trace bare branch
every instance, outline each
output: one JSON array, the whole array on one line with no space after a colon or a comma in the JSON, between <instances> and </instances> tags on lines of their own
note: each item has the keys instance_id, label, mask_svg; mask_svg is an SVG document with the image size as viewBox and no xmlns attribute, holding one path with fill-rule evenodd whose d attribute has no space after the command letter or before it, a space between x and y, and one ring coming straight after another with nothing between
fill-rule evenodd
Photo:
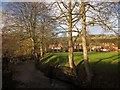
<instances>
[{"instance_id":1,"label":"bare branch","mask_svg":"<svg viewBox=\"0 0 120 90\"><path fill-rule=\"evenodd\" d=\"M59 8L66 18L67 21L69 21L69 18L68 20L67 16L57 1L57 4Z\"/></svg>"}]
</instances>

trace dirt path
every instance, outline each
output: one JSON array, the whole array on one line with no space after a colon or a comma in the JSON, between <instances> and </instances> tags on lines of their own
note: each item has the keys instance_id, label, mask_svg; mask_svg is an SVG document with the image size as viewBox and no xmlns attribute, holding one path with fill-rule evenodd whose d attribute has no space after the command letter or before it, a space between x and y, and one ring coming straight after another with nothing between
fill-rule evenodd
<instances>
[{"instance_id":1,"label":"dirt path","mask_svg":"<svg viewBox=\"0 0 120 90\"><path fill-rule=\"evenodd\" d=\"M36 70L34 62L30 61L31 62L25 62L15 66L15 69L16 73L14 75L14 79L20 82L16 87L19 88L65 88L69 90L71 89L69 88L75 88L70 85L66 83L53 79L51 79L45 76L44 75L41 71L37 70Z\"/></svg>"}]
</instances>

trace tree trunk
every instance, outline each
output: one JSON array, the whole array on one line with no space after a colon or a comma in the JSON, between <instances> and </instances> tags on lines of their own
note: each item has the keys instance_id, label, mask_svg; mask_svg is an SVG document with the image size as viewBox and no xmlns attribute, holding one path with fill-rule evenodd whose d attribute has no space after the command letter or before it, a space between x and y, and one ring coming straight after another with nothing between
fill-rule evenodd
<instances>
[{"instance_id":1,"label":"tree trunk","mask_svg":"<svg viewBox=\"0 0 120 90\"><path fill-rule=\"evenodd\" d=\"M40 54L42 58L44 53L43 46L43 38L42 36L40 43Z\"/></svg>"},{"instance_id":2,"label":"tree trunk","mask_svg":"<svg viewBox=\"0 0 120 90\"><path fill-rule=\"evenodd\" d=\"M35 40L35 38L31 38L32 42L33 54L34 60L36 64L38 61L37 55L38 57L37 52L37 48Z\"/></svg>"},{"instance_id":3,"label":"tree trunk","mask_svg":"<svg viewBox=\"0 0 120 90\"><path fill-rule=\"evenodd\" d=\"M85 69L87 76L87 80L90 81L91 81L91 74L89 65L88 60L88 55L87 46L86 33L86 14L85 7L85 3L83 0L82 3L80 4L82 4L81 8L82 12L82 41L83 51L84 59Z\"/></svg>"},{"instance_id":4,"label":"tree trunk","mask_svg":"<svg viewBox=\"0 0 120 90\"><path fill-rule=\"evenodd\" d=\"M33 45L34 49L33 52L34 56L34 60L36 64L38 61L37 48L37 41L35 33L36 25L37 16L37 12L35 8L35 13L34 11L35 14L33 22L31 22L31 30L32 36L31 36L33 40L33 43L34 47Z\"/></svg>"},{"instance_id":5,"label":"tree trunk","mask_svg":"<svg viewBox=\"0 0 120 90\"><path fill-rule=\"evenodd\" d=\"M75 70L74 58L73 53L73 46L72 33L72 13L71 6L71 2L68 2L68 9L69 19L68 23L69 27L68 34L68 44L69 58L69 64L71 69L74 70Z\"/></svg>"},{"instance_id":6,"label":"tree trunk","mask_svg":"<svg viewBox=\"0 0 120 90\"><path fill-rule=\"evenodd\" d=\"M44 53L47 53L48 49L47 51L47 46L46 44L44 51Z\"/></svg>"},{"instance_id":7,"label":"tree trunk","mask_svg":"<svg viewBox=\"0 0 120 90\"><path fill-rule=\"evenodd\" d=\"M42 27L41 33L41 37L40 46L40 52L42 58L44 54L44 45L43 47L44 43L43 45L44 33L44 24L40 27Z\"/></svg>"}]
</instances>

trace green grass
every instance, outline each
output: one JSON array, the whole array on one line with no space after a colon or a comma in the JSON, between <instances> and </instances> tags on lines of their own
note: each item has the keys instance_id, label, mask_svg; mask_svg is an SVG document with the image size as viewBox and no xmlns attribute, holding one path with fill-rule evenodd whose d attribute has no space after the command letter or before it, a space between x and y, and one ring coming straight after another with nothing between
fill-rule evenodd
<instances>
[{"instance_id":1,"label":"green grass","mask_svg":"<svg viewBox=\"0 0 120 90\"><path fill-rule=\"evenodd\" d=\"M89 63L92 71L97 74L96 75L96 76L94 80L94 86L103 87L118 87L118 83L117 85L119 79L118 78L118 60L120 57L118 54L118 52L88 52L89 59ZM57 66L57 67L61 66L65 66L69 67L68 53L66 52L61 52L57 53L47 53L44 57L40 59L40 63L42 63L39 65L42 65L46 67L49 65L50 66ZM76 67L79 67L77 68L81 69L80 75L84 73L85 72L81 70L84 70L83 53L84 52L74 52L74 60ZM82 79L82 76L81 77ZM102 86L99 86L100 85Z\"/></svg>"},{"instance_id":2,"label":"green grass","mask_svg":"<svg viewBox=\"0 0 120 90\"><path fill-rule=\"evenodd\" d=\"M116 52L88 52L89 58L89 62L92 63L98 62L101 63L105 63L108 62L106 63L117 64L118 62L118 53ZM68 53L64 52L61 52L57 53L48 53L41 59L39 60L42 61L43 64L45 64L58 65L59 63L59 66L69 66L68 55ZM83 59L83 53L81 52L74 52L74 60L76 65L78 65Z\"/></svg>"}]
</instances>

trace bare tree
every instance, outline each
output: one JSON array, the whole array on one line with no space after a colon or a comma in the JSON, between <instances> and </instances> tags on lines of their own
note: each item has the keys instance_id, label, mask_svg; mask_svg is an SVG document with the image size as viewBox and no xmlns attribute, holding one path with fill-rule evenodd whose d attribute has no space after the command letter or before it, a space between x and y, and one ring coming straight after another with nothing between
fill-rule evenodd
<instances>
[{"instance_id":1,"label":"bare tree","mask_svg":"<svg viewBox=\"0 0 120 90\"><path fill-rule=\"evenodd\" d=\"M87 16L85 16L89 19L87 23L86 21L87 25L88 26L92 26L90 25L96 26L100 26L102 27L104 31L106 31L111 32L109 31L116 33L114 34L118 34L118 31L115 29L118 29L118 20L119 16L118 18L119 13L119 9L118 6L119 8L119 3L117 2L93 2L95 3L91 2L87 2L86 5L87 9L86 14L87 12Z\"/></svg>"},{"instance_id":2,"label":"bare tree","mask_svg":"<svg viewBox=\"0 0 120 90\"><path fill-rule=\"evenodd\" d=\"M66 3L64 2L57 2L57 5L60 10L60 14L57 18L58 20L62 18L62 21L58 24L65 25L68 27L68 31L64 28L65 27L59 26L63 28L62 29L66 30L65 32L68 32L68 46L69 56L69 64L71 69L75 72L76 72L75 69L74 59L73 50L74 48L73 47L74 43L73 45L72 32L76 31L74 32L79 32L77 30L73 30L73 29L76 24L80 19L81 18L80 11L81 10L78 10L79 5L78 2L73 2L70 0ZM67 23L65 23L66 20ZM63 33L64 31L61 32Z\"/></svg>"},{"instance_id":3,"label":"bare tree","mask_svg":"<svg viewBox=\"0 0 120 90\"><path fill-rule=\"evenodd\" d=\"M84 58L85 68L87 76L88 81L91 81L92 75L92 73L89 66L87 46L87 40L86 31L86 27L87 27L91 25L99 25L105 30L107 29L109 32L110 30L116 33L117 35L117 32L112 28L116 28L115 27L111 25L113 24L111 21L111 17L115 18L114 19L115 21L116 19L117 18L113 16L115 15L119 15L115 13L112 13L114 12L110 10L114 7L115 10L114 11L116 10L114 6L115 4L116 3L111 3L97 2L99 3L95 2L84 2L84 0L81 0L81 4L82 20L82 38L83 50ZM115 23L114 24L115 26Z\"/></svg>"},{"instance_id":4,"label":"bare tree","mask_svg":"<svg viewBox=\"0 0 120 90\"><path fill-rule=\"evenodd\" d=\"M91 81L91 74L88 61L88 53L87 46L87 42L86 37L87 39L86 34L86 13L85 6L85 2L83 0L81 1L81 5L82 19L82 42L83 50L84 60L85 68L87 76L88 81Z\"/></svg>"},{"instance_id":5,"label":"bare tree","mask_svg":"<svg viewBox=\"0 0 120 90\"><path fill-rule=\"evenodd\" d=\"M51 21L48 25L47 21L48 23L50 20L49 14L48 13L49 9L47 8L47 4L43 2L13 2L8 4L6 9L5 10L6 15L8 15L12 18L7 18L6 21L7 24L6 25L8 24L9 25L5 27L9 29L10 29L10 33L12 33L12 30L16 32L16 31L23 32L20 34L22 34L24 38L30 38L32 42L33 53L34 55L34 60L37 61L37 55L39 51L41 54L42 57L43 55L43 51L40 42L39 44L40 40L43 45L43 41L40 36L42 35L42 39L44 35L45 37L45 34L41 32L45 31L47 36L48 33L47 32L50 32L53 28L50 27L52 26ZM10 19L12 22L12 24L9 24ZM47 20L43 21L43 19L44 18ZM44 24L41 23L47 23L47 24L42 25ZM41 49L41 53L40 51L39 49ZM47 28L44 28L45 27Z\"/></svg>"}]
</instances>

